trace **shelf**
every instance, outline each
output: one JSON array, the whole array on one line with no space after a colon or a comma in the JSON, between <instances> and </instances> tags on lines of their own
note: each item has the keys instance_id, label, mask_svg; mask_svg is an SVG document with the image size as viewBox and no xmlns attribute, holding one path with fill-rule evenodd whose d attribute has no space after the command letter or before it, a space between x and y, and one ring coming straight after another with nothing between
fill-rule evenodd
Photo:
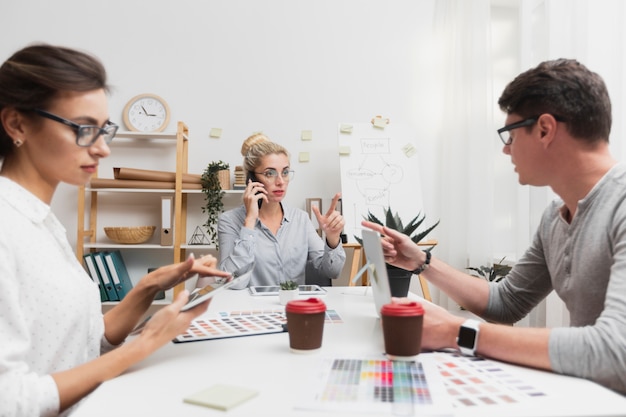
<instances>
[{"instance_id":1,"label":"shelf","mask_svg":"<svg viewBox=\"0 0 626 417\"><path fill-rule=\"evenodd\" d=\"M179 120L176 132L141 132L121 131L116 134L117 142L123 146L134 141L142 141L138 149L153 148L152 140L165 140L164 156L172 155L176 168L174 188L127 188L81 187L78 196L78 218L76 256L82 264L85 251L112 250L122 250L137 258L129 268L137 270L145 270L144 266L148 267L180 262L183 252L180 245L186 242L187 198L189 192L199 192L203 190L181 190L182 177L188 173L188 127ZM167 246L160 245L160 236L150 240L151 243L128 245L109 242L98 233L99 194L105 194L104 201L108 200L111 194L125 194L117 206L107 208L113 214L129 215L131 207L144 200L152 199L154 195L165 195L173 197L172 218L171 226L174 231L171 244ZM174 296L185 287L183 282L173 289ZM155 205L153 210L161 210L161 204ZM153 265L144 265L144 262L154 262ZM146 199L138 194L150 195ZM170 144L174 150L170 153ZM136 195L127 197L130 193ZM163 249L169 252L163 254ZM160 305L157 300L154 305Z\"/></svg>"},{"instance_id":2,"label":"shelf","mask_svg":"<svg viewBox=\"0 0 626 417\"><path fill-rule=\"evenodd\" d=\"M98 192L103 193L101 192L122 193L150 193L169 194L173 194L177 191L174 189L159 189L127 188L96 188L86 187L85 190L87 192ZM184 190L181 192L189 192ZM201 191L200 189L196 191Z\"/></svg>"},{"instance_id":3,"label":"shelf","mask_svg":"<svg viewBox=\"0 0 626 417\"><path fill-rule=\"evenodd\" d=\"M182 244L181 247L181 249L187 249L185 250L194 249L213 250L217 248L213 245L196 245L186 244Z\"/></svg>"},{"instance_id":4,"label":"shelf","mask_svg":"<svg viewBox=\"0 0 626 417\"><path fill-rule=\"evenodd\" d=\"M146 133L142 132L122 131L118 131L115 136L115 139L122 138L132 139L149 140L157 139L170 140L177 140L178 138L176 132L168 132ZM183 134L183 139L188 140L187 134Z\"/></svg>"},{"instance_id":5,"label":"shelf","mask_svg":"<svg viewBox=\"0 0 626 417\"><path fill-rule=\"evenodd\" d=\"M105 243L85 243L83 246L84 249L109 249L113 248L118 249L167 249L171 250L175 247L172 245L168 246L164 246L155 244L127 244Z\"/></svg>"}]
</instances>

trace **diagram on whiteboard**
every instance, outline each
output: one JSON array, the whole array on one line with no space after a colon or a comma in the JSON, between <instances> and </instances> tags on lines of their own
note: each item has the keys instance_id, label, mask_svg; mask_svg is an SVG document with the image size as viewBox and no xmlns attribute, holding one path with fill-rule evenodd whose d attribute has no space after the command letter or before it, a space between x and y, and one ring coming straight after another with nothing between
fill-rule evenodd
<instances>
[{"instance_id":1,"label":"diagram on whiteboard","mask_svg":"<svg viewBox=\"0 0 626 417\"><path fill-rule=\"evenodd\" d=\"M415 136L401 127L389 125L382 129L366 123L359 124L341 124L338 136L339 141L342 196L342 209L346 224L344 231L350 242L356 241L354 235L361 236L361 221L370 212L384 221L384 211L388 206L395 212L399 213L401 218L408 219L415 217L423 209L421 186L417 154L413 144Z\"/></svg>"}]
</instances>

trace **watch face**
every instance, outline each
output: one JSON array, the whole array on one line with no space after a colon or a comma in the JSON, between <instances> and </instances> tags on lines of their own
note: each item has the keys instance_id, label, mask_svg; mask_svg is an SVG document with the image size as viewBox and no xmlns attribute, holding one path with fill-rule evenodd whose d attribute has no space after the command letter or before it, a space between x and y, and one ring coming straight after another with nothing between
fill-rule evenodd
<instances>
[{"instance_id":1,"label":"watch face","mask_svg":"<svg viewBox=\"0 0 626 417\"><path fill-rule=\"evenodd\" d=\"M474 329L462 326L461 325L458 336L457 343L460 347L471 349L475 348L474 347L476 338L477 331Z\"/></svg>"},{"instance_id":2,"label":"watch face","mask_svg":"<svg viewBox=\"0 0 626 417\"><path fill-rule=\"evenodd\" d=\"M136 131L147 132L155 132L164 130L169 122L169 108L164 100L152 95L142 95L134 98L128 103L124 111L124 120L128 129Z\"/></svg>"}]
</instances>

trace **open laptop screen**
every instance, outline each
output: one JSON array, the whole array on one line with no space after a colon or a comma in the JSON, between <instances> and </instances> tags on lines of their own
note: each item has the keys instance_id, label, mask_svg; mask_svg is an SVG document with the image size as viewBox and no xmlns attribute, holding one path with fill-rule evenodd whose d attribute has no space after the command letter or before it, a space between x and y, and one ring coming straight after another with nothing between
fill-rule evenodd
<instances>
[{"instance_id":1,"label":"open laptop screen","mask_svg":"<svg viewBox=\"0 0 626 417\"><path fill-rule=\"evenodd\" d=\"M384 258L381 241L381 237L379 233L368 229L362 229L362 236L363 246L370 269L370 281L377 315L380 316L380 311L383 305L391 302L391 296L386 265Z\"/></svg>"}]
</instances>

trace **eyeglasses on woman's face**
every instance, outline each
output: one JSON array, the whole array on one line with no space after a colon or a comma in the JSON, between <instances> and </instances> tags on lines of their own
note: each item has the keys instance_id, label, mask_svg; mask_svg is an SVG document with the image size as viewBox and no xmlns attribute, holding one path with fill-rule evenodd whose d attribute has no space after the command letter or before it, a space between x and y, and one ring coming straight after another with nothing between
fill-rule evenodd
<instances>
[{"instance_id":1,"label":"eyeglasses on woman's face","mask_svg":"<svg viewBox=\"0 0 626 417\"><path fill-rule=\"evenodd\" d=\"M118 125L109 121L105 122L103 127L92 125L81 125L56 115L40 109L32 109L35 113L42 117L61 123L70 127L76 131L76 145L83 147L90 147L96 142L101 135L107 144L112 141L119 127Z\"/></svg>"},{"instance_id":2,"label":"eyeglasses on woman's face","mask_svg":"<svg viewBox=\"0 0 626 417\"><path fill-rule=\"evenodd\" d=\"M268 168L263 172L254 172L259 175L263 175L269 182L275 182L279 175L278 171L272 168ZM282 180L287 182L291 180L294 175L294 171L290 169L284 169L279 173Z\"/></svg>"}]
</instances>

